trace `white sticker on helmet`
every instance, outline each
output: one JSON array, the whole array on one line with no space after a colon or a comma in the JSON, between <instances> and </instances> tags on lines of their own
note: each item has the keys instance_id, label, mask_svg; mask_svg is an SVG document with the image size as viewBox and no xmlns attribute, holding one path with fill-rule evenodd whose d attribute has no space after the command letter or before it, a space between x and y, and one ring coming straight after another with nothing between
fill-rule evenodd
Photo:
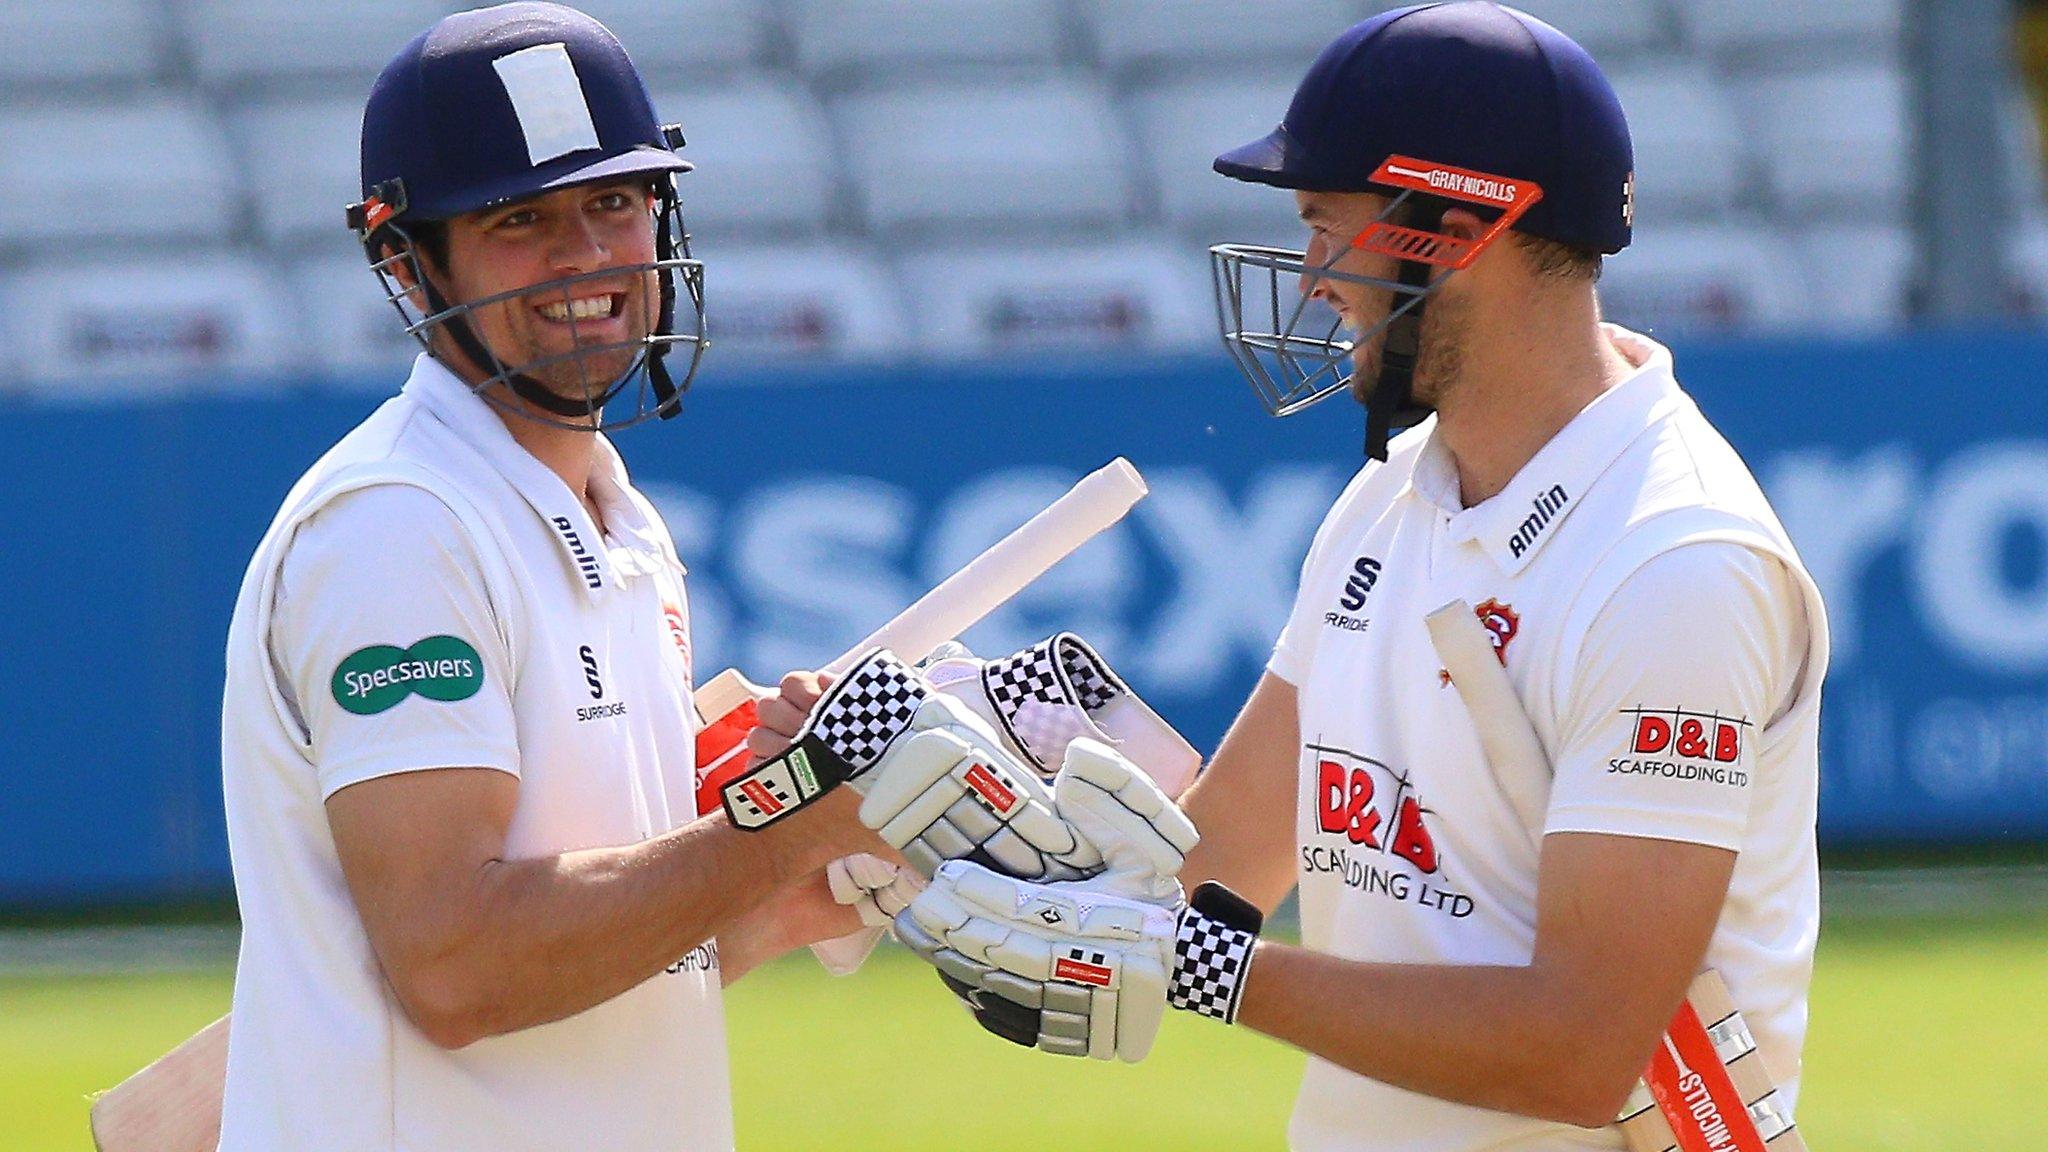
<instances>
[{"instance_id":1,"label":"white sticker on helmet","mask_svg":"<svg viewBox=\"0 0 2048 1152\"><path fill-rule=\"evenodd\" d=\"M585 96L565 43L550 43L528 47L496 59L493 63L512 103L524 135L531 165L537 166L577 150L599 148L599 140Z\"/></svg>"}]
</instances>

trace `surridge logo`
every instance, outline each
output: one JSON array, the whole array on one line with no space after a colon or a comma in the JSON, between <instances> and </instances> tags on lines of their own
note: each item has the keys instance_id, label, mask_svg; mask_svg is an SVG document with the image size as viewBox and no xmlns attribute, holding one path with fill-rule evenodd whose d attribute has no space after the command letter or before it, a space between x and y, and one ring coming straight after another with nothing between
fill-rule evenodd
<instances>
[{"instance_id":1,"label":"surridge logo","mask_svg":"<svg viewBox=\"0 0 2048 1152\"><path fill-rule=\"evenodd\" d=\"M1525 554L1540 536L1544 530L1569 502L1570 497L1561 485L1554 485L1532 500L1532 511L1521 523L1509 542L1510 555L1518 558Z\"/></svg>"},{"instance_id":2,"label":"surridge logo","mask_svg":"<svg viewBox=\"0 0 2048 1152\"><path fill-rule=\"evenodd\" d=\"M1382 571L1382 564L1377 558L1362 556L1355 560L1351 574L1347 579L1339 600L1339 611L1326 612L1325 625L1351 631L1365 631L1370 620L1350 615L1363 608Z\"/></svg>"},{"instance_id":3,"label":"surridge logo","mask_svg":"<svg viewBox=\"0 0 2048 1152\"><path fill-rule=\"evenodd\" d=\"M466 641L446 634L423 639L404 649L393 645L372 645L355 651L338 663L329 683L334 699L344 710L357 715L372 715L388 710L414 694L441 702L455 702L475 696L484 682L483 664L475 648Z\"/></svg>"},{"instance_id":4,"label":"surridge logo","mask_svg":"<svg viewBox=\"0 0 2048 1152\"><path fill-rule=\"evenodd\" d=\"M579 654L584 671L585 679L593 699L603 699L604 691L597 660L591 646L584 645L579 648Z\"/></svg>"},{"instance_id":5,"label":"surridge logo","mask_svg":"<svg viewBox=\"0 0 2048 1152\"><path fill-rule=\"evenodd\" d=\"M602 587L600 568L597 560L585 547L571 522L566 517L554 516L551 521L563 538L571 553L587 585L593 589Z\"/></svg>"}]
</instances>

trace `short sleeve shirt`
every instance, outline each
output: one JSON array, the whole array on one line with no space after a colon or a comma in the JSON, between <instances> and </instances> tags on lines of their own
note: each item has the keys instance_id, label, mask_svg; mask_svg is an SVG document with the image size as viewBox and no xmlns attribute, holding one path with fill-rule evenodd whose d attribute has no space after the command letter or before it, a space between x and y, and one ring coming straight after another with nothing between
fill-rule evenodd
<instances>
[{"instance_id":1,"label":"short sleeve shirt","mask_svg":"<svg viewBox=\"0 0 2048 1152\"><path fill-rule=\"evenodd\" d=\"M327 797L380 776L441 768L485 768L517 776L518 797L505 838L508 857L533 858L640 842L695 819L694 715L685 575L666 530L602 438L589 493L602 518L513 439L502 418L435 360L422 356L405 388L328 453L291 491L247 570L230 629L223 715L223 785L242 930L220 1147L226 1152L293 1149L543 1152L580 1146L622 1152L728 1152L733 1142L717 944L708 940L644 982L580 1014L446 1051L417 1031L389 991L348 889L325 816Z\"/></svg>"},{"instance_id":2,"label":"short sleeve shirt","mask_svg":"<svg viewBox=\"0 0 2048 1152\"><path fill-rule=\"evenodd\" d=\"M1587 406L1495 497L1465 508L1453 465L1428 422L1397 440L1387 462L1365 468L1339 498L1311 545L1296 602L1268 667L1297 688L1300 739L1297 870L1305 945L1350 959L1397 963L1526 965L1534 949L1541 844L1551 832L1589 832L1699 842L1738 852L1730 895L1706 959L1727 981L1788 1097L1795 1093L1818 904L1814 842L1819 686L1826 660L1825 618L1811 582L1748 470L1677 385L1667 350L1611 325L1607 335L1638 370ZM1612 1133L1592 1133L1412 1094L1310 1058L1289 1138L1298 1150L1546 1150L1620 1146ZM1424 616L1461 600L1485 627L1549 762L1495 767L1483 756L1474 721L1429 643Z\"/></svg>"}]
</instances>

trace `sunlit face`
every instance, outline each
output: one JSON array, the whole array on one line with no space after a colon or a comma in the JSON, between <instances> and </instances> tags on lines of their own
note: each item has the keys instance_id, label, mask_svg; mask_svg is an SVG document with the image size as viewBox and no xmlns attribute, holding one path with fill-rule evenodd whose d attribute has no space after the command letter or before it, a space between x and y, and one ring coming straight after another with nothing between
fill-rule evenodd
<instances>
[{"instance_id":1,"label":"sunlit face","mask_svg":"<svg viewBox=\"0 0 2048 1152\"><path fill-rule=\"evenodd\" d=\"M472 302L574 276L653 263L657 256L654 198L642 178L570 187L449 220L447 267L436 272L451 303ZM525 293L473 310L468 320L480 340L503 365L521 371L564 398L579 401L599 394L630 369L657 320L659 285L657 272L644 269ZM487 377L495 368L480 366Z\"/></svg>"},{"instance_id":2,"label":"sunlit face","mask_svg":"<svg viewBox=\"0 0 2048 1152\"><path fill-rule=\"evenodd\" d=\"M1298 214L1309 231L1305 256L1309 267L1387 280L1398 277L1398 261L1388 256L1352 249L1351 242L1386 210L1390 198L1374 194L1296 191ZM1379 326L1394 305L1395 293L1388 289L1304 273L1299 279L1299 291L1332 307L1353 337ZM1359 340L1352 349L1354 395L1362 403L1366 398L1361 389L1376 376L1385 338L1384 331L1367 340Z\"/></svg>"},{"instance_id":3,"label":"sunlit face","mask_svg":"<svg viewBox=\"0 0 2048 1152\"><path fill-rule=\"evenodd\" d=\"M1391 198L1375 194L1296 191L1298 212L1310 231L1304 260L1309 267L1390 281L1398 280L1400 262L1391 256L1354 249L1351 243L1387 210ZM1443 385L1455 374L1458 333L1463 329L1453 316L1461 311L1451 291L1438 290L1425 313L1411 394L1419 403L1434 404ZM1333 308L1353 337L1378 328L1398 302L1393 289L1306 274L1300 277L1299 290ZM1352 350L1352 394L1359 403L1365 403L1378 374L1388 333L1379 330L1369 339L1357 339Z\"/></svg>"}]
</instances>

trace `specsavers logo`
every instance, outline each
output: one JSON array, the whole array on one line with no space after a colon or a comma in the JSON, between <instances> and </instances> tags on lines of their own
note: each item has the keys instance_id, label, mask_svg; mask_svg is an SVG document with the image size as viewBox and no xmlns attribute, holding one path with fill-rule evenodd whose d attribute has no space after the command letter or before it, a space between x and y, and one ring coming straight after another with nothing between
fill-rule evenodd
<instances>
[{"instance_id":1,"label":"specsavers logo","mask_svg":"<svg viewBox=\"0 0 2048 1152\"><path fill-rule=\"evenodd\" d=\"M331 678L331 691L338 705L355 715L372 715L388 710L415 693L429 700L452 702L474 697L484 682L483 664L476 650L470 643L453 636L442 635L425 638L407 648L385 645L367 646L349 655L338 664Z\"/></svg>"}]
</instances>

